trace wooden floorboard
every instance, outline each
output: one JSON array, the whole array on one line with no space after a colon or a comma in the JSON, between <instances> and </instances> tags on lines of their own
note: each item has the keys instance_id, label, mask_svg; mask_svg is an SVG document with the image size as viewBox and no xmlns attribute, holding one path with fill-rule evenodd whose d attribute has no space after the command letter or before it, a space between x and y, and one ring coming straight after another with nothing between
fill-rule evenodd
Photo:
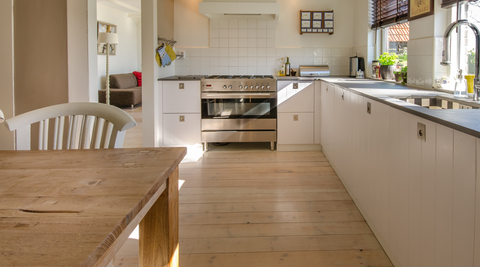
<instances>
[{"instance_id":1,"label":"wooden floorboard","mask_svg":"<svg viewBox=\"0 0 480 267\"><path fill-rule=\"evenodd\" d=\"M297 152L281 152L257 149L248 151L228 151L228 147L222 147L222 151L209 151L197 160L180 164L179 179L183 182L180 192L179 207L180 267L293 267L326 266L330 267L375 266L382 267L393 266L384 252L323 153L319 151ZM130 239L116 257L114 265L123 267L138 266L138 242ZM134 133L127 131L125 143L128 147L141 145L141 122ZM131 112L135 118L141 117L141 108Z\"/></svg>"}]
</instances>

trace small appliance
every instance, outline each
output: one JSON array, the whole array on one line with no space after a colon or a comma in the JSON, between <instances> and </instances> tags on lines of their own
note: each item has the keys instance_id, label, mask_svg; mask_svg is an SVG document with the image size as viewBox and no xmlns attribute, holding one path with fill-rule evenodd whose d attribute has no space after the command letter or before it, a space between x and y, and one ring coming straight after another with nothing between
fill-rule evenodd
<instances>
[{"instance_id":1,"label":"small appliance","mask_svg":"<svg viewBox=\"0 0 480 267\"><path fill-rule=\"evenodd\" d=\"M349 76L352 77L356 77L359 70L363 70L361 71L365 72L365 67L364 58L356 56L354 57L350 57L350 65Z\"/></svg>"}]
</instances>

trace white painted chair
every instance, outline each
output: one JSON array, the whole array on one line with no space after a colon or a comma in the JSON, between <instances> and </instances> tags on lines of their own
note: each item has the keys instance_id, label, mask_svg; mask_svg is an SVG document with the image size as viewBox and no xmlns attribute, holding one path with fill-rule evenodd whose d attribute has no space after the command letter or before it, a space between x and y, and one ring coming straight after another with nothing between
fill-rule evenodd
<instances>
[{"instance_id":1,"label":"white painted chair","mask_svg":"<svg viewBox=\"0 0 480 267\"><path fill-rule=\"evenodd\" d=\"M16 150L31 150L31 137L32 125L38 124L38 150L83 149L116 148L122 148L126 130L136 126L136 121L126 112L116 107L104 104L94 103L66 103L38 109L8 119L4 122L10 131L16 130Z\"/></svg>"}]
</instances>

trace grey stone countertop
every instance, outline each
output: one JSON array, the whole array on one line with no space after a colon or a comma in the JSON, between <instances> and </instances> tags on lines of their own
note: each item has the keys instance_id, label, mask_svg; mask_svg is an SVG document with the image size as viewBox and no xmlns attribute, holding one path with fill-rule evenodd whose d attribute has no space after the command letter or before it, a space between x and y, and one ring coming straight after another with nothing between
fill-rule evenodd
<instances>
[{"instance_id":1,"label":"grey stone countertop","mask_svg":"<svg viewBox=\"0 0 480 267\"><path fill-rule=\"evenodd\" d=\"M171 76L159 78L158 81L199 81L207 75L177 75L175 76Z\"/></svg>"},{"instance_id":2,"label":"grey stone countertop","mask_svg":"<svg viewBox=\"0 0 480 267\"><path fill-rule=\"evenodd\" d=\"M432 90L423 90L401 85L395 83L369 79L360 79L340 77L323 77L318 79L327 82L337 85L363 96L417 116L454 129L476 137L480 138L480 109L431 109L397 99L399 98L414 97L436 97L441 99L475 107L480 107L480 101L473 101L470 99L460 98L456 98L451 94L441 92Z\"/></svg>"}]
</instances>

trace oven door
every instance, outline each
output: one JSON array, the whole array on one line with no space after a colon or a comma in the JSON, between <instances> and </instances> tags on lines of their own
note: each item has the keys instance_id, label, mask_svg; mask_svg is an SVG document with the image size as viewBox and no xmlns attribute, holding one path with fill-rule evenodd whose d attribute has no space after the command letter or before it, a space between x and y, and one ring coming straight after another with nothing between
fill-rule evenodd
<instances>
[{"instance_id":1,"label":"oven door","mask_svg":"<svg viewBox=\"0 0 480 267\"><path fill-rule=\"evenodd\" d=\"M276 110L277 102L276 93L267 92L263 93L245 93L241 92L217 93L209 92L211 93L202 93L202 119L240 119L263 118L277 118L277 108Z\"/></svg>"}]
</instances>

